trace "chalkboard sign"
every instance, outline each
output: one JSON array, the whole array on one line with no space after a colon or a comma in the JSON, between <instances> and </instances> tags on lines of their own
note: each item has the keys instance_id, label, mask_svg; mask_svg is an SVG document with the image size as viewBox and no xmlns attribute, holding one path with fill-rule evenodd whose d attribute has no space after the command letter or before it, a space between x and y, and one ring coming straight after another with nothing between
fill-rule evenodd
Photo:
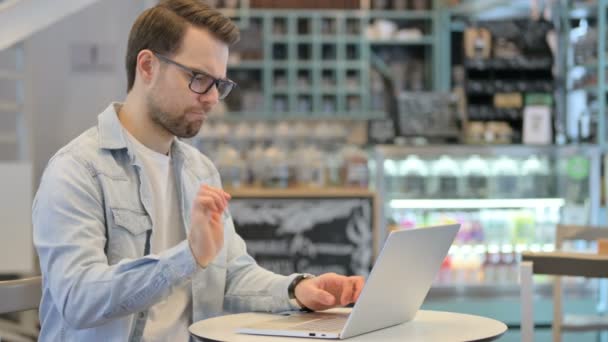
<instances>
[{"instance_id":1,"label":"chalkboard sign","mask_svg":"<svg viewBox=\"0 0 608 342\"><path fill-rule=\"evenodd\" d=\"M304 198L291 197L285 198L254 197L240 198L233 195L230 205L231 214L237 231L247 243L247 250L261 266L274 272L285 275L297 272L317 274L332 272L347 275L368 275L372 265L373 247L374 197L346 198L342 197Z\"/></svg>"},{"instance_id":2,"label":"chalkboard sign","mask_svg":"<svg viewBox=\"0 0 608 342\"><path fill-rule=\"evenodd\" d=\"M399 121L398 119L399 131L402 136L448 137L457 137L460 133L458 126L458 112L456 108L457 103L454 97L448 93L434 92L405 92L398 95Z\"/></svg>"}]
</instances>

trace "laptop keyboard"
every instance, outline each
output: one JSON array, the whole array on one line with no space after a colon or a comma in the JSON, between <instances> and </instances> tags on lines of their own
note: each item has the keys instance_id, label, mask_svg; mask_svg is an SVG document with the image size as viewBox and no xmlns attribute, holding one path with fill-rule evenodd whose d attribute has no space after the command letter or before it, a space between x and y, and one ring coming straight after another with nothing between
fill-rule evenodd
<instances>
[{"instance_id":1,"label":"laptop keyboard","mask_svg":"<svg viewBox=\"0 0 608 342\"><path fill-rule=\"evenodd\" d=\"M327 318L311 320L306 322L294 325L289 329L295 330L318 331L332 331L341 330L346 322L347 317L334 317L330 318Z\"/></svg>"}]
</instances>

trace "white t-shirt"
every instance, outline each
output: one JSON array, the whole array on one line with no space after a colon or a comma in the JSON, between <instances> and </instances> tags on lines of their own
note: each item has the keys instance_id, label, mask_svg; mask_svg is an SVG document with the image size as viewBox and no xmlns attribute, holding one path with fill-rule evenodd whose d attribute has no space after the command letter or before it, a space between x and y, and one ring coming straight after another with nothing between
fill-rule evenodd
<instances>
[{"instance_id":1,"label":"white t-shirt","mask_svg":"<svg viewBox=\"0 0 608 342\"><path fill-rule=\"evenodd\" d=\"M151 253L156 254L175 246L186 238L186 233L181 226L175 178L171 165L171 157L157 152L148 148L135 139L128 131L124 130L135 149L135 153L142 164L148 179L152 197L152 215L153 229L151 237ZM148 309L148 317L143 334L142 341L148 342L157 341L189 341L188 327L191 322L191 291L190 282L188 281L181 285L174 287L170 295Z\"/></svg>"}]
</instances>

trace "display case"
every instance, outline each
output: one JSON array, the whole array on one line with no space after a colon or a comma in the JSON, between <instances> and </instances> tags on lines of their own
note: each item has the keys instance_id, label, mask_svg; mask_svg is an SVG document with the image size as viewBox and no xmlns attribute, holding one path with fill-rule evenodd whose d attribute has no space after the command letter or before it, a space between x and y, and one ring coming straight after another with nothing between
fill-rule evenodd
<instances>
[{"instance_id":1,"label":"display case","mask_svg":"<svg viewBox=\"0 0 608 342\"><path fill-rule=\"evenodd\" d=\"M507 146L477 146L447 145L443 146L376 146L370 167L381 206L377 242L380 247L390 230L459 222L462 226L424 303L424 309L455 311L482 315L503 321L511 328L504 338L507 341L520 341L519 326L521 318L518 277L519 254L523 251L550 251L554 249L555 227L557 223L585 224L599 224L601 177L601 150L591 145L555 147ZM573 313L592 313L597 309L599 280L579 278L565 278L562 283L567 307ZM552 283L549 277L538 275L535 279L535 321L538 340L546 340L550 334L552 315ZM577 243L566 248L580 249L593 249L591 245L581 245Z\"/></svg>"},{"instance_id":2,"label":"display case","mask_svg":"<svg viewBox=\"0 0 608 342\"><path fill-rule=\"evenodd\" d=\"M436 285L451 287L467 285L494 287L517 284L517 261L522 250L554 250L555 225L559 223L582 224L597 224L600 198L600 174L601 152L593 146L543 147L515 146L454 146L413 147L379 146L375 149L374 169L378 195L383 203L378 241L382 243L391 229L405 229L447 223L460 222L462 226L436 281Z\"/></svg>"}]
</instances>

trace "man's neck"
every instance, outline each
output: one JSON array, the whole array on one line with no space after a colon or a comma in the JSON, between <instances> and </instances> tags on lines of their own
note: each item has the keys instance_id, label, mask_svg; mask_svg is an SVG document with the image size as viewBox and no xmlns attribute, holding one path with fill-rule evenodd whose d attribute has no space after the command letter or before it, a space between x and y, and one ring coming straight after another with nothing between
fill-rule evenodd
<instances>
[{"instance_id":1,"label":"man's neck","mask_svg":"<svg viewBox=\"0 0 608 342\"><path fill-rule=\"evenodd\" d=\"M128 95L124 103L118 113L119 119L123 127L136 139L145 146L161 154L168 154L174 138L175 137L157 124L152 121L146 107L142 101L138 101L135 97Z\"/></svg>"}]
</instances>

